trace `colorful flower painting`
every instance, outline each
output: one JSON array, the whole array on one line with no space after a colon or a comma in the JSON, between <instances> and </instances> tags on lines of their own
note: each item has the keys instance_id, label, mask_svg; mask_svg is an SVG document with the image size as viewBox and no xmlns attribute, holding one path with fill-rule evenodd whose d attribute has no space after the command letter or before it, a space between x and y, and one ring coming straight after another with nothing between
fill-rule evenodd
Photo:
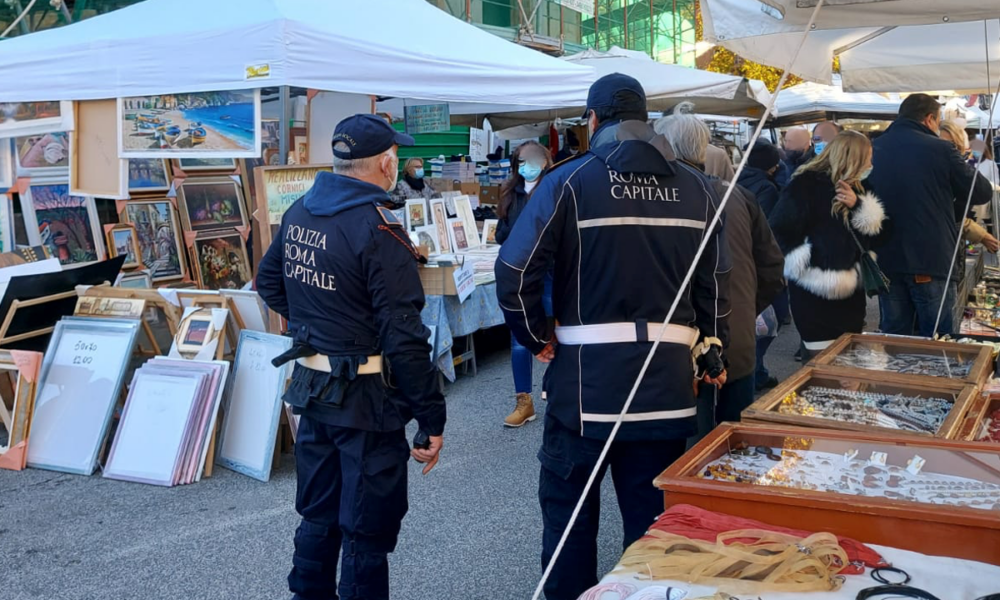
<instances>
[{"instance_id":1,"label":"colorful flower painting","mask_svg":"<svg viewBox=\"0 0 1000 600\"><path fill-rule=\"evenodd\" d=\"M178 199L180 203L186 231L202 231L247 226L247 220L243 207L242 192L239 185L227 176L201 179L189 178L178 189Z\"/></svg>"},{"instance_id":2,"label":"colorful flower painting","mask_svg":"<svg viewBox=\"0 0 1000 600\"><path fill-rule=\"evenodd\" d=\"M210 290L229 289L241 289L251 280L249 260L243 238L237 233L211 238L195 239L195 259L198 265L199 277L199 287Z\"/></svg>"}]
</instances>

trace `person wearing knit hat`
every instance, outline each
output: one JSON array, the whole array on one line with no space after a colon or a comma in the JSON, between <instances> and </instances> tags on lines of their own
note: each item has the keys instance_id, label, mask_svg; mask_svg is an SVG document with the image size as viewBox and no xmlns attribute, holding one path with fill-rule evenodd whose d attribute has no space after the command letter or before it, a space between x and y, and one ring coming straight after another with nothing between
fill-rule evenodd
<instances>
[{"instance_id":1,"label":"person wearing knit hat","mask_svg":"<svg viewBox=\"0 0 1000 600\"><path fill-rule=\"evenodd\" d=\"M778 168L780 161L780 153L777 147L765 141L759 141L749 151L749 156L746 166L740 175L738 183L752 192L763 210L768 215L778 200L779 191L773 177Z\"/></svg>"}]
</instances>

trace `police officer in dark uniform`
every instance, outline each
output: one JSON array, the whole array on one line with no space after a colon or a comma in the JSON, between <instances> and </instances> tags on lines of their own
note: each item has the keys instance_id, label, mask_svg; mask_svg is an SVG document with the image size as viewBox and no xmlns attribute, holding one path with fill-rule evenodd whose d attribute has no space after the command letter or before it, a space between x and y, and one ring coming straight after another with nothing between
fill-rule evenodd
<instances>
[{"instance_id":1,"label":"police officer in dark uniform","mask_svg":"<svg viewBox=\"0 0 1000 600\"><path fill-rule=\"evenodd\" d=\"M574 600L597 582L597 538L601 479L610 467L622 516L626 548L643 534L663 508L662 494L651 481L684 452L686 438L696 431L695 379L720 386L726 378L720 352L727 335L725 317L728 312L726 253L717 229L708 230L720 202L700 172L674 159L668 143L647 124L645 93L637 80L613 73L598 80L589 91L586 117L593 133L589 151L556 167L539 185L500 252L496 267L497 293L506 321L519 341L549 365L543 383L548 402L542 446L539 494L543 517L543 566L547 566L675 296L681 298L591 492L544 589L548 600ZM554 264L553 304L556 325L551 328L541 301L545 272ZM683 279L706 235L710 238L689 287L681 290Z\"/></svg>"},{"instance_id":2,"label":"police officer in dark uniform","mask_svg":"<svg viewBox=\"0 0 1000 600\"><path fill-rule=\"evenodd\" d=\"M300 417L295 447L298 482L295 508L303 519L296 532L293 568L287 580L296 600L329 600L338 598L337 563L342 550L339 595L341 600L379 600L389 598L387 554L394 550L403 517L407 511L407 456L426 464L425 475L437 463L446 418L444 402L430 358L429 333L419 317L425 300L417 269L418 256L402 226L385 207L398 175L397 146L414 144L413 139L394 130L384 119L370 115L355 115L338 123L333 137L334 173L319 172L312 188L285 212L280 231L261 261L256 282L259 293L269 307L287 319L295 346L275 362L296 360L292 380L284 398ZM411 418L417 419L421 437L430 439L410 451L403 429Z\"/></svg>"}]
</instances>

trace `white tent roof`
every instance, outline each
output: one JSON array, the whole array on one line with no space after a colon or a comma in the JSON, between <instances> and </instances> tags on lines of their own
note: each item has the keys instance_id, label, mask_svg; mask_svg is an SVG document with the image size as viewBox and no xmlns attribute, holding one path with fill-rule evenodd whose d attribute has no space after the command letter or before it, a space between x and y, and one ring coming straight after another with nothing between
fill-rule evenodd
<instances>
[{"instance_id":1,"label":"white tent roof","mask_svg":"<svg viewBox=\"0 0 1000 600\"><path fill-rule=\"evenodd\" d=\"M665 111L685 100L694 101L699 112L756 116L763 114L763 107L771 98L764 82L748 81L739 77L656 62L644 53L613 47L607 52L589 50L563 58L564 62L594 69L596 78L616 72L627 74L639 80L645 90L649 111ZM566 110L555 105L516 106L514 102L490 104L453 103L450 107L451 115L488 117L495 129L500 130L523 124L552 121L557 118L580 117L586 104L587 90L580 90L573 101L561 106L574 107ZM394 100L380 103L379 109L402 115L403 100Z\"/></svg>"},{"instance_id":2,"label":"white tent roof","mask_svg":"<svg viewBox=\"0 0 1000 600\"><path fill-rule=\"evenodd\" d=\"M875 93L848 93L843 91L840 78L835 76L833 85L806 82L783 90L778 94L775 106L777 115L781 119L809 113L827 113L827 112L895 116L902 100L897 94L883 95Z\"/></svg>"},{"instance_id":3,"label":"white tent roof","mask_svg":"<svg viewBox=\"0 0 1000 600\"><path fill-rule=\"evenodd\" d=\"M985 90L991 82L995 86L1000 69L1000 2L978 0L827 0L791 72L820 83L832 84L832 64L835 56L840 56L844 90L851 91L913 92L935 89ZM794 53L817 0L703 0L702 7L706 39L720 44L746 58L773 66L783 67ZM988 81L986 63L988 46L993 82Z\"/></svg>"},{"instance_id":4,"label":"white tent roof","mask_svg":"<svg viewBox=\"0 0 1000 600\"><path fill-rule=\"evenodd\" d=\"M429 99L560 106L573 105L594 79L590 69L567 63L506 41L451 16L422 0L367 0L345 4L326 0L148 0L135 5L61 28L39 32L0 42L0 102L23 101L77 100L285 85L331 91ZM269 65L270 77L247 80L247 66Z\"/></svg>"}]
</instances>

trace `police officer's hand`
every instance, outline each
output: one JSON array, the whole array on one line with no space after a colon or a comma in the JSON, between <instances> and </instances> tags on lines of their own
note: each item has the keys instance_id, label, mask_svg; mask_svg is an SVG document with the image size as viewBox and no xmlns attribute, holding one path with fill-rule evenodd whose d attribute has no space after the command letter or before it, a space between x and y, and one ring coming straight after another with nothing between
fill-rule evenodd
<instances>
[{"instance_id":1,"label":"police officer's hand","mask_svg":"<svg viewBox=\"0 0 1000 600\"><path fill-rule=\"evenodd\" d=\"M426 465L422 471L423 475L427 475L438 463L440 452L443 447L443 436L429 436L430 446L426 449L421 449L415 448L411 450L411 455L416 461Z\"/></svg>"},{"instance_id":2,"label":"police officer's hand","mask_svg":"<svg viewBox=\"0 0 1000 600\"><path fill-rule=\"evenodd\" d=\"M545 347L536 357L540 362L545 363L550 363L554 359L556 350L557 342L553 337L553 340L545 346Z\"/></svg>"},{"instance_id":3,"label":"police officer's hand","mask_svg":"<svg viewBox=\"0 0 1000 600\"><path fill-rule=\"evenodd\" d=\"M724 386L727 380L727 371L723 370L717 377L713 378L707 374L703 376L702 382L709 384L716 386L719 390L723 386Z\"/></svg>"}]
</instances>

